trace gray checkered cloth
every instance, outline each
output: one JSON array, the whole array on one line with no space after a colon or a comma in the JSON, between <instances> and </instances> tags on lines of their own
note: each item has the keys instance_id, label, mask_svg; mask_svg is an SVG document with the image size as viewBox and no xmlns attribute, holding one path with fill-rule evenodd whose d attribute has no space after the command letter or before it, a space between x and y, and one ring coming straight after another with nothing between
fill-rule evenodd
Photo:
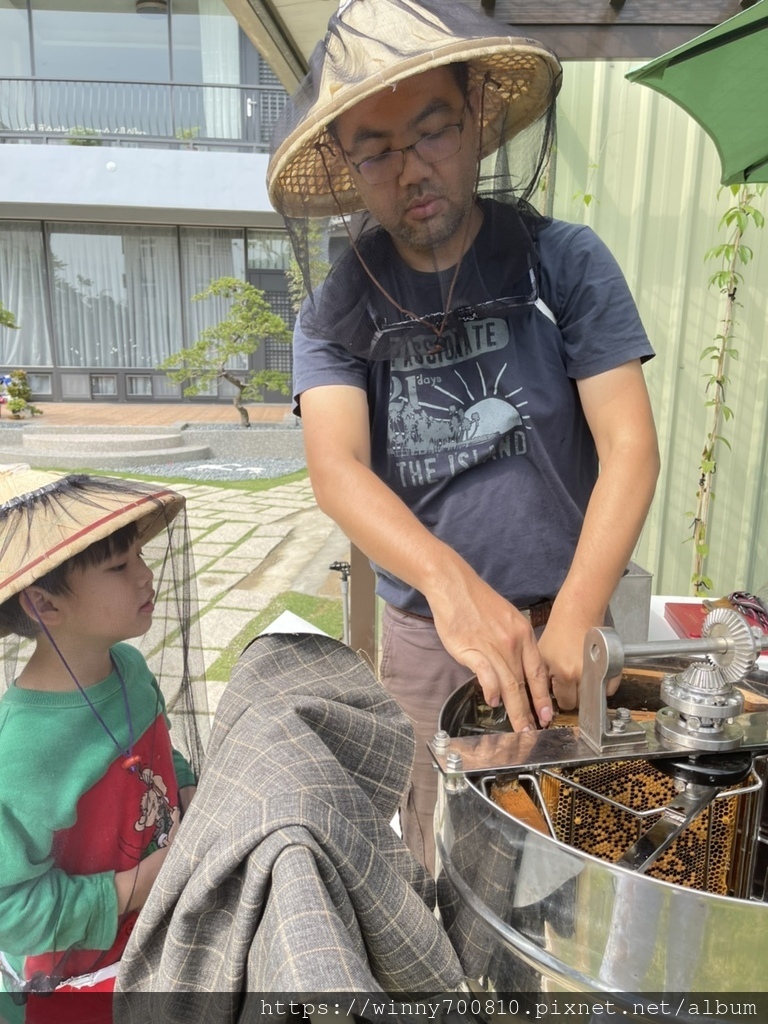
<instances>
[{"instance_id":1,"label":"gray checkered cloth","mask_svg":"<svg viewBox=\"0 0 768 1024\"><path fill-rule=\"evenodd\" d=\"M453 990L463 974L450 942L433 913L435 885L389 825L409 779L414 750L412 727L396 702L388 696L362 658L341 643L321 635L265 635L254 641L241 657L218 707L200 786L124 953L117 988L124 993L363 992L403 993ZM116 1001L116 1021L190 1020L183 999L164 1005L162 1014L133 997ZM238 999L213 997L203 1016L207 1021L242 1020Z\"/></svg>"}]
</instances>

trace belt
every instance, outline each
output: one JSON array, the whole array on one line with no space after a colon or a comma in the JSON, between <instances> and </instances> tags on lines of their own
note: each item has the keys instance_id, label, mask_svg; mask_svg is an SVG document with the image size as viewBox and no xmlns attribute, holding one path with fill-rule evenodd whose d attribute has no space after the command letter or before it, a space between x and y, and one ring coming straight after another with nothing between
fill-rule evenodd
<instances>
[{"instance_id":1,"label":"belt","mask_svg":"<svg viewBox=\"0 0 768 1024\"><path fill-rule=\"evenodd\" d=\"M546 625L550 616L554 601L551 599L543 599L528 606L516 608L518 611L527 618L533 629ZM403 609L397 609L404 615L424 621L433 622L433 617Z\"/></svg>"},{"instance_id":2,"label":"belt","mask_svg":"<svg viewBox=\"0 0 768 1024\"><path fill-rule=\"evenodd\" d=\"M554 601L551 599L543 599L525 608L518 609L530 622L533 629L546 625L550 616Z\"/></svg>"}]
</instances>

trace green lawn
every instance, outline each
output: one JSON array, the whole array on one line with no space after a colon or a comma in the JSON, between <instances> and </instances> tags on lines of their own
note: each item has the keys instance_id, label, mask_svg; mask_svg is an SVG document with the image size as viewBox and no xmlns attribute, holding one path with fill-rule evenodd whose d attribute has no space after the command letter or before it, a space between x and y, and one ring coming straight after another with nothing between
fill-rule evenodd
<instances>
[{"instance_id":1,"label":"green lawn","mask_svg":"<svg viewBox=\"0 0 768 1024\"><path fill-rule=\"evenodd\" d=\"M266 626L286 610L294 613L335 638L341 638L343 625L342 600L329 598L318 598L291 591L287 591L274 598L270 604L254 617L250 624L237 635L225 650L206 672L207 680L228 682L233 667L243 649Z\"/></svg>"},{"instance_id":2,"label":"green lawn","mask_svg":"<svg viewBox=\"0 0 768 1024\"><path fill-rule=\"evenodd\" d=\"M59 472L67 474L78 474L113 477L141 481L161 482L171 486L178 483L191 484L197 484L225 489L232 489L250 492L261 492L280 486L306 479L308 474L307 470L303 469L281 477L266 479L238 480L200 480L184 476L156 475L151 476L128 472L110 471L84 468L73 471L71 468L46 470L46 472Z\"/></svg>"}]
</instances>

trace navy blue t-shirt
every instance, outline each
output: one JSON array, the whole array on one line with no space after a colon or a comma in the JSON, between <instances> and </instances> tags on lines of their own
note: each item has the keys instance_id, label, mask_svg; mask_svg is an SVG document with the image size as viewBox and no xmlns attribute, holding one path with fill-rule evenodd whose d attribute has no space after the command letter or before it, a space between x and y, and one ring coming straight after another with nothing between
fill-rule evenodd
<instances>
[{"instance_id":1,"label":"navy blue t-shirt","mask_svg":"<svg viewBox=\"0 0 768 1024\"><path fill-rule=\"evenodd\" d=\"M519 607L556 595L569 569L599 468L595 447L580 405L575 381L605 372L631 360L651 358L653 352L622 273L611 253L589 227L545 220L536 231L538 297L535 302L528 272L521 279L519 259L506 275L506 261L489 254L490 219L487 215L471 250L464 256L450 306L508 296L528 303L445 330L438 341L428 328L418 331L390 360L372 360L350 353L350 344L307 337L299 320L294 337L294 391L298 405L302 392L321 385L351 385L367 390L371 425L372 468L435 535L456 550L495 590ZM407 295L407 307L420 315L439 310L446 275L418 273L407 267L392 249L387 258L386 286L392 296ZM425 615L430 612L424 596L377 567L377 594L399 608ZM376 292L369 298L374 308L383 302Z\"/></svg>"}]
</instances>

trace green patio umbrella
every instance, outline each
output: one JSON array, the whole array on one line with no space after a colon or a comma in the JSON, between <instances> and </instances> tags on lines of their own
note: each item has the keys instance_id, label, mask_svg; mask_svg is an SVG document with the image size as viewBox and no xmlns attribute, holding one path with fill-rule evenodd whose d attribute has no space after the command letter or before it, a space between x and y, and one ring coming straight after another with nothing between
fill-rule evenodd
<instances>
[{"instance_id":1,"label":"green patio umbrella","mask_svg":"<svg viewBox=\"0 0 768 1024\"><path fill-rule=\"evenodd\" d=\"M626 75L631 82L639 82L669 97L690 114L712 138L720 156L723 184L768 182L768 0L761 1L730 19Z\"/></svg>"}]
</instances>

